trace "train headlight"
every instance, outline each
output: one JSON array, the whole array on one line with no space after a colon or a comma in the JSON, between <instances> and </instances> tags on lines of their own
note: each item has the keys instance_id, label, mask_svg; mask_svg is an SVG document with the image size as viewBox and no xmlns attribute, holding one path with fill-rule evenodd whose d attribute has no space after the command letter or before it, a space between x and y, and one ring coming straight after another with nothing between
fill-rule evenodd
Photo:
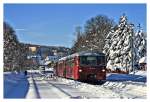
<instances>
[{"instance_id":1,"label":"train headlight","mask_svg":"<svg viewBox=\"0 0 150 102\"><path fill-rule=\"evenodd\" d=\"M82 72L82 69L79 69L79 72Z\"/></svg>"},{"instance_id":2,"label":"train headlight","mask_svg":"<svg viewBox=\"0 0 150 102\"><path fill-rule=\"evenodd\" d=\"M102 69L102 72L105 72L105 69Z\"/></svg>"}]
</instances>

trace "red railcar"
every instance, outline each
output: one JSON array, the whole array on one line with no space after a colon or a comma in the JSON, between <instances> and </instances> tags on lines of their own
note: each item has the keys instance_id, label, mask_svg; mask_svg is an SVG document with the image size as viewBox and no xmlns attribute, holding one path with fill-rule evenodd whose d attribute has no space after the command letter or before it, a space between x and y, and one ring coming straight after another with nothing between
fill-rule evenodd
<instances>
[{"instance_id":1,"label":"red railcar","mask_svg":"<svg viewBox=\"0 0 150 102\"><path fill-rule=\"evenodd\" d=\"M59 60L57 63L56 71L56 75L62 77L68 78L76 80L86 81L90 81L90 80L92 81L97 80L95 81L101 80L105 80L106 78L106 61L105 54L101 53L91 52L79 52L81 53L76 53L60 59Z\"/></svg>"}]
</instances>

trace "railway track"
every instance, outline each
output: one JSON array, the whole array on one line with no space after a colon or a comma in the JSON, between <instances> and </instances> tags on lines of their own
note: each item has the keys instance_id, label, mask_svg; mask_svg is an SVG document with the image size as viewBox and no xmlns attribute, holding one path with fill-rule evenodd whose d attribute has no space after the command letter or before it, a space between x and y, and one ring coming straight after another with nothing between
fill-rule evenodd
<instances>
[{"instance_id":1,"label":"railway track","mask_svg":"<svg viewBox=\"0 0 150 102\"><path fill-rule=\"evenodd\" d=\"M125 81L127 82L113 82L109 81L102 85L102 87L106 88L104 89L109 89L116 93L119 93L120 94L120 98L133 98L131 99L137 98L141 98L145 97L146 99L146 85L145 83L131 82ZM138 90L137 88L138 85Z\"/></svg>"},{"instance_id":2,"label":"railway track","mask_svg":"<svg viewBox=\"0 0 150 102\"><path fill-rule=\"evenodd\" d=\"M147 86L146 83L138 82L136 82L122 81L123 82L119 81L121 82L115 81L116 82L110 81L106 81L104 84L100 85L94 83L94 86L93 83L89 83L75 82L77 83L73 82L73 80L70 80L71 82L67 84L71 84L73 87L78 88L82 90L83 89L84 91L84 86L87 86L88 88L88 90L95 90L95 94L103 93L104 95L108 96L107 93L109 93L109 92L113 94L114 94L114 95L110 95L110 97L112 96L113 99L113 96L116 97L116 94L118 98L143 98L143 97L146 98L146 89L147 91L146 86ZM62 81L67 80L69 79L62 79ZM138 89L137 87L138 85Z\"/></svg>"},{"instance_id":3,"label":"railway track","mask_svg":"<svg viewBox=\"0 0 150 102\"><path fill-rule=\"evenodd\" d=\"M85 83L76 81L63 78L59 78L55 79L51 78L52 79L41 78L40 76L36 76L35 79L38 80L43 80L50 85L51 85L70 98L101 98L126 98L128 99L133 98L131 99L138 98L146 98L146 83L133 82L125 81L107 81L103 84L102 85L89 83ZM66 91L66 86L68 87L72 87L74 91L79 89L79 92L75 91L73 92L77 94L72 94L71 91L69 93L67 89ZM57 84L57 83L61 83L65 85L63 85ZM85 90L85 87L89 88L87 89L89 90ZM91 93L94 95L91 97L90 96ZM84 94L80 94L80 93L84 92ZM135 87L139 86L138 87L138 88ZM112 94L107 94L110 93ZM72 90L71 88L70 90Z\"/></svg>"},{"instance_id":4,"label":"railway track","mask_svg":"<svg viewBox=\"0 0 150 102\"><path fill-rule=\"evenodd\" d=\"M94 99L101 98L99 96L91 93L92 92L87 92L83 90L80 90L74 87L71 86L73 85L61 84L63 83L59 84L56 84L47 80L46 80L48 84L49 84L56 88L65 94L72 99L87 99L96 98Z\"/></svg>"}]
</instances>

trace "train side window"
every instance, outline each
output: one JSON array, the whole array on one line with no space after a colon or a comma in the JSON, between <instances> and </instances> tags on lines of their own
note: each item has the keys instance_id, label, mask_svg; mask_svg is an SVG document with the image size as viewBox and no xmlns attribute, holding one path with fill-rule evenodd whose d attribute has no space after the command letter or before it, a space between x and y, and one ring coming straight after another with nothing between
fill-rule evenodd
<instances>
[{"instance_id":1,"label":"train side window","mask_svg":"<svg viewBox=\"0 0 150 102\"><path fill-rule=\"evenodd\" d=\"M58 65L61 70L62 68L62 64L64 63L60 62Z\"/></svg>"},{"instance_id":2,"label":"train side window","mask_svg":"<svg viewBox=\"0 0 150 102\"><path fill-rule=\"evenodd\" d=\"M74 59L71 59L70 62L70 66L73 67L74 67Z\"/></svg>"},{"instance_id":3,"label":"train side window","mask_svg":"<svg viewBox=\"0 0 150 102\"><path fill-rule=\"evenodd\" d=\"M76 56L76 58L74 58L74 64L77 66L79 66L79 60Z\"/></svg>"},{"instance_id":4,"label":"train side window","mask_svg":"<svg viewBox=\"0 0 150 102\"><path fill-rule=\"evenodd\" d=\"M81 58L80 56L80 64L85 65L87 64L86 57L82 56Z\"/></svg>"},{"instance_id":5,"label":"train side window","mask_svg":"<svg viewBox=\"0 0 150 102\"><path fill-rule=\"evenodd\" d=\"M68 68L69 64L68 60L66 60L66 61L66 65Z\"/></svg>"},{"instance_id":6,"label":"train side window","mask_svg":"<svg viewBox=\"0 0 150 102\"><path fill-rule=\"evenodd\" d=\"M66 61L66 66L69 67L70 67L70 62L68 58Z\"/></svg>"},{"instance_id":7,"label":"train side window","mask_svg":"<svg viewBox=\"0 0 150 102\"><path fill-rule=\"evenodd\" d=\"M66 62L66 64L67 66L72 68L74 65L74 60L72 59L68 59Z\"/></svg>"}]
</instances>

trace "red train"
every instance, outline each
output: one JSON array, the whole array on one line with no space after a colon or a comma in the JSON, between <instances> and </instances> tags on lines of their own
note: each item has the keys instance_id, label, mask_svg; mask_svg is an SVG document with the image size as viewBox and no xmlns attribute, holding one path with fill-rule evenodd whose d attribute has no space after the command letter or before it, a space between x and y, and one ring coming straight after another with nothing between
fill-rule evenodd
<instances>
[{"instance_id":1,"label":"red train","mask_svg":"<svg viewBox=\"0 0 150 102\"><path fill-rule=\"evenodd\" d=\"M59 60L56 65L56 75L61 77L68 78L76 80L85 81L96 81L105 80L106 78L106 61L105 54L101 53L91 52L79 52L81 53L76 53L60 59Z\"/></svg>"}]
</instances>

